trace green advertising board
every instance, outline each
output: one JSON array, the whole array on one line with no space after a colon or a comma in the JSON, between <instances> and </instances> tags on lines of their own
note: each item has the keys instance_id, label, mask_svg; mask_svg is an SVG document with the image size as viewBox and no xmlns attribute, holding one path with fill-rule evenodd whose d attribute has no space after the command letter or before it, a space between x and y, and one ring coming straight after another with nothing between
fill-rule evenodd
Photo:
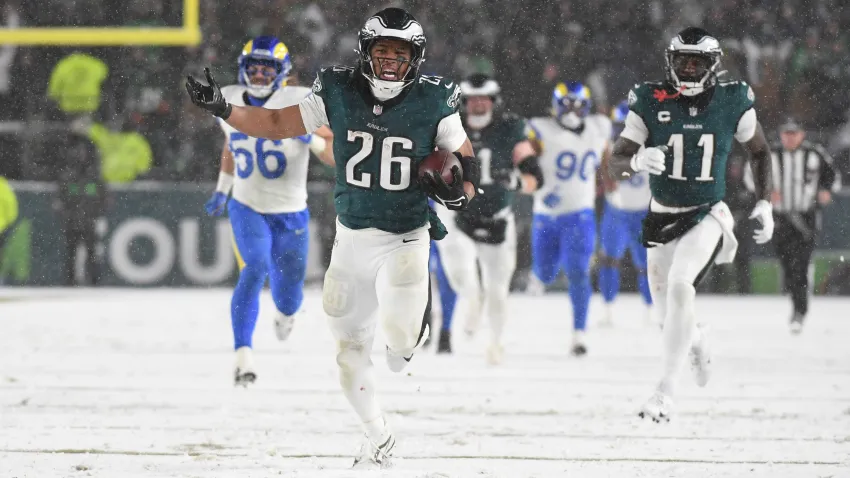
<instances>
[{"instance_id":1,"label":"green advertising board","mask_svg":"<svg viewBox=\"0 0 850 478\"><path fill-rule=\"evenodd\" d=\"M204 215L203 206L214 186L185 183L137 183L110 191L108 212L97 221L97 251L102 257L101 285L116 286L208 286L232 284L236 280L237 268L232 249L231 231L227 217L214 218ZM0 264L0 276L6 284L33 286L64 285L66 274L64 270L65 243L58 214L54 209L55 187L42 183L14 183L20 209L20 219L6 241ZM312 247L311 256L308 260L308 276L321 275L319 259L312 254L319 247Z\"/></svg>"}]
</instances>

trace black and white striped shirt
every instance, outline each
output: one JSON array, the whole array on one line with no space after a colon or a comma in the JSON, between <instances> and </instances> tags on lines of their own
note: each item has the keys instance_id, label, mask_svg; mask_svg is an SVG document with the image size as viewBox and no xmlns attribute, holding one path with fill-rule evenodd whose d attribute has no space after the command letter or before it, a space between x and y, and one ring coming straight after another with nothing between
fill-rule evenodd
<instances>
[{"instance_id":1,"label":"black and white striped shirt","mask_svg":"<svg viewBox=\"0 0 850 478\"><path fill-rule=\"evenodd\" d=\"M816 207L817 192L821 190L836 192L841 188L841 181L840 176L833 165L833 159L822 146L804 140L797 149L792 151L785 150L779 145L773 148L771 154L772 160L773 190L778 191L781 197L781 201L774 205L774 212L806 212ZM744 182L749 190L754 190L752 171L748 166L745 172Z\"/></svg>"}]
</instances>

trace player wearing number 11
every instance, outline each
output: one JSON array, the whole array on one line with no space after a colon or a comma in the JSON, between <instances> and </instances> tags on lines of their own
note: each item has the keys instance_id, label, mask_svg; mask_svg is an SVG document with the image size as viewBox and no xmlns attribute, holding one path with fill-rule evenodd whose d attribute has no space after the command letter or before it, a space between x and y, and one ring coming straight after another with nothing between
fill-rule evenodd
<instances>
[{"instance_id":1,"label":"player wearing number 11","mask_svg":"<svg viewBox=\"0 0 850 478\"><path fill-rule=\"evenodd\" d=\"M676 379L689 354L698 385L703 386L708 382L710 358L705 330L697 326L695 314L695 288L713 263L732 262L737 248L732 217L724 202L726 161L734 139L742 143L751 155L751 164L759 200L751 216L761 221L763 229L756 231L755 240L762 244L772 237L773 223L770 201L771 163L768 146L755 112L753 91L745 82L719 82L721 50L718 41L703 29L691 27L681 31L671 42L666 53L666 78L664 82L638 84L629 94L630 111L626 118L625 127L616 143L608 170L612 180L624 180L641 171L649 171L652 197L642 230L642 242L647 248L648 278L653 301L663 318L664 373L655 393L641 409L640 415L657 421L669 420Z\"/></svg>"},{"instance_id":2,"label":"player wearing number 11","mask_svg":"<svg viewBox=\"0 0 850 478\"><path fill-rule=\"evenodd\" d=\"M476 192L479 177L478 164L458 113L460 88L450 80L418 74L427 42L421 25L405 9L387 8L370 17L359 32L359 61L356 67L334 67L321 70L313 84L312 93L297 105L275 110L229 104L207 71L209 87L190 77L185 85L193 102L247 135L272 140L297 137L328 125L334 134L333 151L336 167L335 205L338 216L333 253L323 286L323 307L337 343L337 360L343 392L363 422L366 433L354 466L387 466L395 441L378 404L371 353L377 323L381 325L387 342L387 363L393 371L401 371L427 337L428 329L423 323L428 296L430 235L439 240L446 230L428 205L428 196L451 209L463 209ZM436 148L456 152L463 170L454 169L455 180L448 184L439 175L427 176L420 184L417 165Z\"/></svg>"}]
</instances>

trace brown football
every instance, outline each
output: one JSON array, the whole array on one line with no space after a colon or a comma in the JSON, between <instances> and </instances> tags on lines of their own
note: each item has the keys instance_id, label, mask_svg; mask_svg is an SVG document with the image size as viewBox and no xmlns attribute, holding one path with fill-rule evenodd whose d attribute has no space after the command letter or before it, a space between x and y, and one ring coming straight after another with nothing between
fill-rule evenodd
<instances>
[{"instance_id":1,"label":"brown football","mask_svg":"<svg viewBox=\"0 0 850 478\"><path fill-rule=\"evenodd\" d=\"M453 153L443 150L436 150L423 159L419 165L418 173L421 178L424 174L431 174L435 175L439 174L448 185L452 184L454 180L452 169L455 165L459 168L462 176L462 168L459 160Z\"/></svg>"}]
</instances>

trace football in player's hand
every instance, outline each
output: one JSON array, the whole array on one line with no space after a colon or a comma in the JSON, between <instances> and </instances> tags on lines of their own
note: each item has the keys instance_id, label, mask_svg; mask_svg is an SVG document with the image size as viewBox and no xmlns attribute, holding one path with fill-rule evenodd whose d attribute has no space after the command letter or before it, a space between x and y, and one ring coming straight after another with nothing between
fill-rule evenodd
<instances>
[{"instance_id":1,"label":"football in player's hand","mask_svg":"<svg viewBox=\"0 0 850 478\"><path fill-rule=\"evenodd\" d=\"M451 152L443 150L436 150L423 159L419 166L418 173L420 178L426 174L431 174L434 176L440 175L447 185L452 185L454 178L452 171L453 167L457 166L460 171L462 176L462 168L459 159Z\"/></svg>"}]
</instances>

